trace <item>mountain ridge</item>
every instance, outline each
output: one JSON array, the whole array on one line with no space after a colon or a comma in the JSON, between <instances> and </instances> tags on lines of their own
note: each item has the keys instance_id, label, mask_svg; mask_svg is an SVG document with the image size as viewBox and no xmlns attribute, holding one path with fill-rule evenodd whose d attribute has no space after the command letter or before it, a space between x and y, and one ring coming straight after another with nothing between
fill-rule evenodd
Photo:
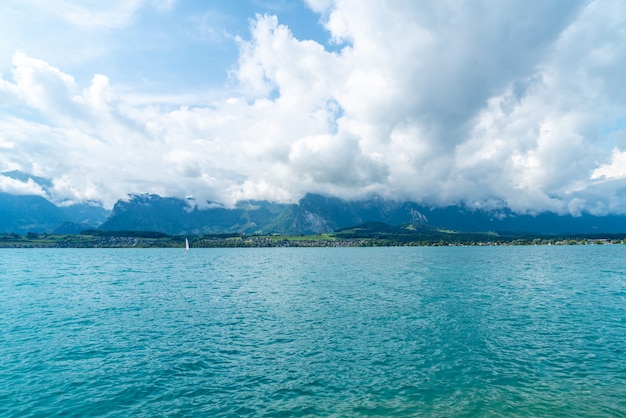
<instances>
[{"instance_id":1,"label":"mountain ridge","mask_svg":"<svg viewBox=\"0 0 626 418\"><path fill-rule=\"evenodd\" d=\"M396 201L384 199L377 196L361 200L345 200L335 197L309 193L296 204L285 204L262 201L240 201L233 209L215 205L205 210L191 206L182 199L152 195L131 195L128 200L118 201L108 219L98 228L104 230L118 230L143 229L175 234L186 233L200 234L207 233L239 232L243 233L304 235L324 233L369 222L380 222L395 226L418 223L463 232L502 232L552 234L597 233L617 233L626 232L626 215L595 216L590 214L583 214L577 217L546 212L536 215L518 215L507 209L491 212L471 209L463 206L450 206L443 208L430 207L409 201Z\"/></svg>"},{"instance_id":2,"label":"mountain ridge","mask_svg":"<svg viewBox=\"0 0 626 418\"><path fill-rule=\"evenodd\" d=\"M337 197L308 193L296 203L278 203L260 200L242 200L230 209L216 202L209 202L201 208L194 200L148 194L132 194L116 203L110 212L94 202L64 206L60 206L39 195L16 195L0 191L0 233L76 233L86 229L118 231L139 230L176 234L195 234L228 233L305 235L325 233L370 222L379 222L395 226L420 223L429 226L463 232L498 232L552 234L626 233L626 215L613 215L597 216L586 213L576 216L546 212L535 215L517 214L506 208L495 211L476 210L462 205L443 207L431 207L414 202L385 199L377 195L359 200L345 200ZM21 182L34 177L18 172L8 172L13 177L18 177ZM47 185L46 179L36 178L39 184Z\"/></svg>"}]
</instances>

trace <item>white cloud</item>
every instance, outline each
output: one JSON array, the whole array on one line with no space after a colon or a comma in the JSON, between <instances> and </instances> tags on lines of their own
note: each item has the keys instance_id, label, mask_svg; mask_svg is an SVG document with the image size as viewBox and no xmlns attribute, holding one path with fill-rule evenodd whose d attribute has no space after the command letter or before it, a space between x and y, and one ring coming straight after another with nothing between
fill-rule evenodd
<instances>
[{"instance_id":1,"label":"white cloud","mask_svg":"<svg viewBox=\"0 0 626 418\"><path fill-rule=\"evenodd\" d=\"M320 14L337 47L333 53L314 41L301 41L274 16L258 16L252 21L250 39L237 39L241 54L232 72L232 85L217 93L192 95L171 89L150 95L116 83L105 74L95 74L87 83L42 59L18 51L13 57L11 72L0 78L0 111L0 170L17 168L54 179L53 197L58 200L102 200L109 206L129 192L147 192L231 203L239 199L260 198L294 201L311 190L355 198L373 192L440 205L463 202L478 207L508 206L519 212L550 210L561 213L626 211L622 194L626 149L624 118L626 111L626 84L621 80L626 61L625 13L619 1L581 2L507 3L442 1L363 2L354 0L308 1L309 7ZM111 6L111 25L132 25L132 15L142 4ZM63 2L62 7L71 6L83 11L79 3Z\"/></svg>"},{"instance_id":2,"label":"white cloud","mask_svg":"<svg viewBox=\"0 0 626 418\"><path fill-rule=\"evenodd\" d=\"M36 183L31 179L25 182L2 175L0 175L0 192L16 195L36 195L40 196L47 197L45 192L40 185Z\"/></svg>"},{"instance_id":3,"label":"white cloud","mask_svg":"<svg viewBox=\"0 0 626 418\"><path fill-rule=\"evenodd\" d=\"M73 98L77 90L74 78L51 66L42 60L34 59L21 52L17 52L13 58L14 69L12 73L14 81L13 85L6 83L4 87L25 102L25 104L47 115L58 114L59 104L63 107L65 111L69 110Z\"/></svg>"},{"instance_id":4,"label":"white cloud","mask_svg":"<svg viewBox=\"0 0 626 418\"><path fill-rule=\"evenodd\" d=\"M626 178L626 151L621 151L617 149L614 149L611 155L610 163L601 166L594 170L591 176L592 179L619 179Z\"/></svg>"}]
</instances>

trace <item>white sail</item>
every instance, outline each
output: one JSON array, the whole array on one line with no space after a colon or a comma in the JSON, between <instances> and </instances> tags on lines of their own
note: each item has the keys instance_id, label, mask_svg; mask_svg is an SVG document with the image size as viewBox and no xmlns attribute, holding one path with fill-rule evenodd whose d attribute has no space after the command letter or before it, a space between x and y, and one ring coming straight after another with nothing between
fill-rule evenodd
<instances>
[{"instance_id":1,"label":"white sail","mask_svg":"<svg viewBox=\"0 0 626 418\"><path fill-rule=\"evenodd\" d=\"M189 242L187 238L185 240L185 250L186 252L189 251Z\"/></svg>"}]
</instances>

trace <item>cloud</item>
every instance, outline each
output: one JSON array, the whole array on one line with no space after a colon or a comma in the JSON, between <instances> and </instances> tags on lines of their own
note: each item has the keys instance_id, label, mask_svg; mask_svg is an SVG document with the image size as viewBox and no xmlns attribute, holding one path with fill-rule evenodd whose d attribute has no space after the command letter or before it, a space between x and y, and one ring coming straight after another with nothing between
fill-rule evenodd
<instances>
[{"instance_id":1,"label":"cloud","mask_svg":"<svg viewBox=\"0 0 626 418\"><path fill-rule=\"evenodd\" d=\"M615 148L612 153L610 162L599 167L592 172L591 179L621 179L626 178L626 151L621 151Z\"/></svg>"},{"instance_id":2,"label":"cloud","mask_svg":"<svg viewBox=\"0 0 626 418\"><path fill-rule=\"evenodd\" d=\"M12 62L14 66L13 74L14 84L4 83L7 92L11 93L24 101L26 105L46 115L56 114L60 106L67 110L71 107L72 98L77 91L77 87L74 78L49 65L44 61L32 58L21 52L17 52L14 56Z\"/></svg>"},{"instance_id":3,"label":"cloud","mask_svg":"<svg viewBox=\"0 0 626 418\"><path fill-rule=\"evenodd\" d=\"M31 179L25 182L6 176L0 174L0 192L16 195L36 195L40 196L47 197L45 192L40 185L39 185Z\"/></svg>"},{"instance_id":4,"label":"cloud","mask_svg":"<svg viewBox=\"0 0 626 418\"><path fill-rule=\"evenodd\" d=\"M363 155L360 151L358 138L344 138L325 135L321 136L303 138L292 145L288 163L293 167L299 182L304 184L308 183L310 189L316 189L322 186L329 185L335 187L337 194L348 194L355 189L374 187L385 183L388 172L387 167L370 157Z\"/></svg>"},{"instance_id":5,"label":"cloud","mask_svg":"<svg viewBox=\"0 0 626 418\"><path fill-rule=\"evenodd\" d=\"M231 81L221 90L210 94L181 92L174 87L149 94L119 84L102 72L85 80L23 51L13 54L11 73L0 78L0 132L1 169L18 169L54 179L53 198L59 200L102 200L108 207L128 192L145 192L232 203L243 198L294 201L311 190L355 199L371 193L439 205L459 203L486 208L509 207L524 214L546 210L571 214L625 212L624 183L626 88L622 73L626 63L625 13L619 2L548 1L541 4L443 1L431 2L364 2L353 0L310 0L307 5L317 13L335 44L331 50L312 40L299 40L277 16L257 15L251 21L249 38L238 37L239 58L230 71ZM131 17L143 3L137 2L128 7L112 7L124 25L134 25Z\"/></svg>"}]
</instances>

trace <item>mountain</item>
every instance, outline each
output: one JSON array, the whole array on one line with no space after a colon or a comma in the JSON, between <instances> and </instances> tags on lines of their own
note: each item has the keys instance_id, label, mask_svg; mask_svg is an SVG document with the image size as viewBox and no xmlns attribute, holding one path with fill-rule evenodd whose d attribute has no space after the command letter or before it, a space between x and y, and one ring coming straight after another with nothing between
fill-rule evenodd
<instances>
[{"instance_id":1,"label":"mountain","mask_svg":"<svg viewBox=\"0 0 626 418\"><path fill-rule=\"evenodd\" d=\"M376 197L367 200L355 202L309 193L296 204L282 204L263 201L248 201L240 202L233 208L227 208L212 202L207 209L200 209L195 206L196 202L150 194L130 195L128 200L121 200L116 203L109 219L100 226L100 230L145 230L156 231L172 234L194 234L236 232L269 234L274 233L297 235L323 233L373 220L384 221L394 220L401 224L422 220L422 216L406 210L396 203Z\"/></svg>"},{"instance_id":2,"label":"mountain","mask_svg":"<svg viewBox=\"0 0 626 418\"><path fill-rule=\"evenodd\" d=\"M49 233L76 233L86 229L96 229L114 231L151 231L172 234L197 234L228 233L304 235L329 232L370 222L378 222L393 226L421 224L461 232L508 232L522 234L548 234L559 235L605 233L610 234L626 232L626 215L593 216L587 213L577 217L544 212L537 215L518 215L507 209L492 211L474 210L461 205L435 208L408 201L395 201L376 196L351 201L317 194L307 194L296 204L285 204L253 200L243 201L230 208L214 202L199 203L192 199L182 199L151 194L134 194L117 202L111 212L94 202L58 206L41 196L14 195L2 192L0 196L0 233L24 233L28 232ZM45 191L51 189L52 184L49 180L17 171L0 174L22 182L33 181Z\"/></svg>"},{"instance_id":3,"label":"mountain","mask_svg":"<svg viewBox=\"0 0 626 418\"><path fill-rule=\"evenodd\" d=\"M62 223L65 219L64 212L58 207L41 196L21 195L13 195L0 192L0 232L13 232L17 233L32 232L48 232L52 230Z\"/></svg>"},{"instance_id":4,"label":"mountain","mask_svg":"<svg viewBox=\"0 0 626 418\"><path fill-rule=\"evenodd\" d=\"M452 244L473 244L497 241L502 242L506 242L523 241L523 236L507 235L500 235L492 233L480 233L458 232L447 230L443 230L420 223L414 223L397 226L392 226L384 223L376 222L368 222L352 227L339 229L335 231L335 236L340 239L371 239L387 243L384 245L405 245L411 243L419 243L425 245L430 245L443 243Z\"/></svg>"},{"instance_id":5,"label":"mountain","mask_svg":"<svg viewBox=\"0 0 626 418\"><path fill-rule=\"evenodd\" d=\"M75 233L69 231L78 231L97 227L105 220L111 212L101 207L91 204L79 204L62 207L58 206L41 196L33 195L16 195L0 192L0 233L25 233L29 232L46 233L54 232L59 233Z\"/></svg>"},{"instance_id":6,"label":"mountain","mask_svg":"<svg viewBox=\"0 0 626 418\"><path fill-rule=\"evenodd\" d=\"M368 199L357 201L347 201L334 197L330 197L313 194L307 194L299 203L293 217L293 221L286 232L293 234L300 234L327 233L338 229L361 224L367 222L382 222L395 225L416 222L424 220L423 215L417 210L408 210L406 205L374 196Z\"/></svg>"},{"instance_id":7,"label":"mountain","mask_svg":"<svg viewBox=\"0 0 626 418\"><path fill-rule=\"evenodd\" d=\"M617 233L626 232L626 215L619 215L595 216L587 213L577 217L570 215L560 215L550 212L546 212L536 215L518 215L507 209L496 211L487 211L473 210L463 207L452 206L444 208L428 209L423 212L429 224L447 228L453 230L467 232L503 231L516 233L557 234L565 235L599 233Z\"/></svg>"},{"instance_id":8,"label":"mountain","mask_svg":"<svg viewBox=\"0 0 626 418\"><path fill-rule=\"evenodd\" d=\"M54 229L51 233L60 235L75 234L79 234L84 231L94 229L91 225L83 223L78 223L67 221L61 224Z\"/></svg>"},{"instance_id":9,"label":"mountain","mask_svg":"<svg viewBox=\"0 0 626 418\"><path fill-rule=\"evenodd\" d=\"M65 219L77 224L86 225L92 228L99 226L107 220L111 212L111 211L104 208L95 202L89 202L85 203L73 204L66 206L60 206L60 208L64 214Z\"/></svg>"},{"instance_id":10,"label":"mountain","mask_svg":"<svg viewBox=\"0 0 626 418\"><path fill-rule=\"evenodd\" d=\"M25 233L30 232L45 233L54 232L61 233L97 227L105 221L111 212L105 209L96 202L91 202L58 206L40 195L17 195L0 192L0 233ZM31 181L40 186L43 191L47 193L53 186L52 182L48 179L31 175L20 171L16 170L0 173L0 175L25 183Z\"/></svg>"},{"instance_id":11,"label":"mountain","mask_svg":"<svg viewBox=\"0 0 626 418\"><path fill-rule=\"evenodd\" d=\"M116 203L110 217L100 226L100 230L135 230L156 231L171 234L198 234L232 232L261 233L269 233L281 230L288 221L282 220L281 215L292 206L261 201L249 201L241 202L234 208L225 208L222 204L210 203L207 209L201 209L197 208L194 201L148 194L130 195L128 200L121 200Z\"/></svg>"},{"instance_id":12,"label":"mountain","mask_svg":"<svg viewBox=\"0 0 626 418\"><path fill-rule=\"evenodd\" d=\"M376 196L358 201L348 201L333 197L307 193L297 204L281 204L258 201L241 202L232 209L212 202L207 209L198 209L193 201L144 194L132 195L128 199L118 201L109 218L99 228L103 230L142 230L157 231L172 234L194 234L235 232L268 234L273 233L297 235L304 234L325 233L369 222L378 222L396 226L407 224L420 224L463 232L508 232L534 234L561 234L616 233L626 232L626 215L593 216L588 213L578 217L545 213L536 216L515 214L509 210L491 211L479 211L460 206L452 206L444 208L431 208L412 202L397 202Z\"/></svg>"}]
</instances>

